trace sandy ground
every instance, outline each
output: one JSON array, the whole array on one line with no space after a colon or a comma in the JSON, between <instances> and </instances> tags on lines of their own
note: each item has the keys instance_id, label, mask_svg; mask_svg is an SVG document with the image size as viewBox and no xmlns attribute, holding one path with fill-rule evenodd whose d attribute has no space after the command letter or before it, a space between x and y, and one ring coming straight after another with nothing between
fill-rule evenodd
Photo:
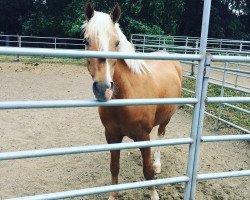
<instances>
[{"instance_id":1,"label":"sandy ground","mask_svg":"<svg viewBox=\"0 0 250 200\"><path fill-rule=\"evenodd\" d=\"M98 144L105 144L104 129L100 122L96 108L73 108L69 109L16 110L0 111L0 152L23 150L43 149L45 148L79 146ZM99 153L72 155L56 157L30 159L0 162L0 199L22 196L64 191L106 185L110 184L109 159L109 152ZM35 63L0 63L0 101L11 100L40 100L85 99L93 98L91 88L92 82L85 67L79 65ZM249 144L245 142L229 142L223 143L203 144L199 172L202 173L249 169ZM249 199L250 195L249 191L250 183L247 177L218 180L214 180L199 182L196 196L198 200L242 200ZM162 159L162 172L157 178L181 176L186 173L188 146L173 146L163 148ZM139 150L132 150L122 151L120 179L120 183L133 182L143 180L142 165ZM189 137L191 126L191 115L179 109L172 119L167 128L166 138ZM161 200L178 200L183 199L183 184L156 187ZM120 200L144 200L149 199L149 192L145 189L140 189L120 192ZM215 132L210 130L210 124L206 122L205 126L204 135L233 134L239 134L235 129L226 129ZM91 200L95 199L102 200L107 199L108 193L96 196L83 197L78 199Z\"/></svg>"}]
</instances>

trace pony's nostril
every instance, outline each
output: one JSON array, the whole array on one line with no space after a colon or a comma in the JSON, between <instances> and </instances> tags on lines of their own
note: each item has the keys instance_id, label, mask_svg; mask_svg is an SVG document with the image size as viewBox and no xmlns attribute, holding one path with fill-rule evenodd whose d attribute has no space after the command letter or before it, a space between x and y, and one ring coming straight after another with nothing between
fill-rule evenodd
<instances>
[{"instance_id":1,"label":"pony's nostril","mask_svg":"<svg viewBox=\"0 0 250 200\"><path fill-rule=\"evenodd\" d=\"M114 82L111 82L111 87L110 87L112 91L114 88Z\"/></svg>"},{"instance_id":2,"label":"pony's nostril","mask_svg":"<svg viewBox=\"0 0 250 200\"><path fill-rule=\"evenodd\" d=\"M93 88L94 90L98 90L97 85L99 84L96 82L93 83Z\"/></svg>"}]
</instances>

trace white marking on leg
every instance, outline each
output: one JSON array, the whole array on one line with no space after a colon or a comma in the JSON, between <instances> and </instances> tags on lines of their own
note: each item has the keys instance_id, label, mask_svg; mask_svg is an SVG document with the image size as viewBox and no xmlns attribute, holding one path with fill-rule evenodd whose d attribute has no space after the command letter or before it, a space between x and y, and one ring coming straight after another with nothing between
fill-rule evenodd
<instances>
[{"instance_id":1,"label":"white marking on leg","mask_svg":"<svg viewBox=\"0 0 250 200\"><path fill-rule=\"evenodd\" d=\"M116 200L117 198L111 194L110 195L108 199L109 200Z\"/></svg>"},{"instance_id":2,"label":"white marking on leg","mask_svg":"<svg viewBox=\"0 0 250 200\"><path fill-rule=\"evenodd\" d=\"M155 173L159 174L160 172L161 174L161 156L160 147L157 147L154 154L154 161L153 165ZM161 139L165 136L161 135L157 137L159 138L157 139Z\"/></svg>"},{"instance_id":3,"label":"white marking on leg","mask_svg":"<svg viewBox=\"0 0 250 200\"><path fill-rule=\"evenodd\" d=\"M151 190L150 188L151 192L151 200L159 200L159 196L154 186Z\"/></svg>"}]
</instances>

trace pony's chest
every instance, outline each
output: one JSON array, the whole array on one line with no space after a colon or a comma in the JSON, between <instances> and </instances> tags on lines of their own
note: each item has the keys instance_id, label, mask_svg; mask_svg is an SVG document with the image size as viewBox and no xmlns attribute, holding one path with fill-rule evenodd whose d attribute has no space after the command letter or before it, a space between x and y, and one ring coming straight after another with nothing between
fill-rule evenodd
<instances>
[{"instance_id":1,"label":"pony's chest","mask_svg":"<svg viewBox=\"0 0 250 200\"><path fill-rule=\"evenodd\" d=\"M129 107L101 107L99 108L99 112L100 118L105 128L110 131L117 131L122 132L125 134L131 131L131 130L136 131L141 131L141 129L150 129L154 123L155 114L153 106L151 108L143 106L131 106Z\"/></svg>"}]
</instances>

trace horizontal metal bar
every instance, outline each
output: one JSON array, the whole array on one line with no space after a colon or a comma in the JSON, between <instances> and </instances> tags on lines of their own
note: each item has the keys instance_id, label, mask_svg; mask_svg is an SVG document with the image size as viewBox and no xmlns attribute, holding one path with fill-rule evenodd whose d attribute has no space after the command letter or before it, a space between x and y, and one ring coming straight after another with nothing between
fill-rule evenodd
<instances>
[{"instance_id":1,"label":"horizontal metal bar","mask_svg":"<svg viewBox=\"0 0 250 200\"><path fill-rule=\"evenodd\" d=\"M51 56L62 57L60 56L67 57L88 58L111 58L116 59L114 58L121 59L139 59L160 60L201 60L202 56L201 55L183 54L175 54L153 53L132 53L110 52L96 51L72 50L60 49L34 48L29 48L9 47L0 47L0 55L7 55L40 56Z\"/></svg>"},{"instance_id":2,"label":"horizontal metal bar","mask_svg":"<svg viewBox=\"0 0 250 200\"><path fill-rule=\"evenodd\" d=\"M190 72L187 73L189 74L184 74L184 77L189 78L193 80L196 80L196 75L194 76L190 76Z\"/></svg>"},{"instance_id":3,"label":"horizontal metal bar","mask_svg":"<svg viewBox=\"0 0 250 200\"><path fill-rule=\"evenodd\" d=\"M76 154L85 153L100 152L104 151L121 150L125 149L142 148L161 146L180 145L193 143L193 142L192 138L181 138L177 139L171 139L159 140L149 141L137 142L123 143L111 144L93 145L89 146L73 147L61 148L57 148L38 150L21 151L0 153L0 160L8 160L19 159L30 158L41 157L56 156L63 155Z\"/></svg>"},{"instance_id":4,"label":"horizontal metal bar","mask_svg":"<svg viewBox=\"0 0 250 200\"><path fill-rule=\"evenodd\" d=\"M70 198L84 196L98 194L104 193L113 192L124 190L134 189L141 188L145 188L153 186L157 186L161 185L172 184L187 182L190 180L187 176L180 176L182 177L178 177L162 179L146 181L142 181L138 182L121 184L115 185L104 186L92 188L77 190L61 192L46 194L42 195L30 196L18 198L13 198L10 200L50 200L57 199Z\"/></svg>"},{"instance_id":5,"label":"horizontal metal bar","mask_svg":"<svg viewBox=\"0 0 250 200\"><path fill-rule=\"evenodd\" d=\"M69 40L84 41L84 39L72 38L66 38L52 37L47 37L33 36L16 36L19 37L24 38L28 38L43 39L52 39L50 40L58 39Z\"/></svg>"},{"instance_id":6,"label":"horizontal metal bar","mask_svg":"<svg viewBox=\"0 0 250 200\"><path fill-rule=\"evenodd\" d=\"M244 75L245 73L241 71L241 73L239 70L240 74L239 74L235 72L229 71L227 72L228 76L229 74L235 76L247 78L250 78L250 76L248 75ZM225 70L217 68L211 66L211 71L216 71L222 73L226 73L223 71L227 71L228 70ZM236 84L231 82L227 82L225 83L230 83L232 85ZM221 82L223 81L221 79L217 79ZM246 74L249 74L250 74L250 73L247 72L249 71L246 71ZM241 74L242 73L244 74ZM211 80L211 77L210 78Z\"/></svg>"},{"instance_id":7,"label":"horizontal metal bar","mask_svg":"<svg viewBox=\"0 0 250 200\"><path fill-rule=\"evenodd\" d=\"M243 171L239 171L225 172L212 173L204 174L198 174L197 177L198 180L204 180L215 179L228 178L237 177L246 176L250 176L250 170L241 170Z\"/></svg>"},{"instance_id":8,"label":"horizontal metal bar","mask_svg":"<svg viewBox=\"0 0 250 200\"><path fill-rule=\"evenodd\" d=\"M230 122L217 116L210 113L206 111L205 110L205 114L211 117L218 119L218 120L223 122L231 126L244 132L248 134L250 134L250 131L233 123ZM185 105L191 108L195 107L191 105L189 105L191 104L187 104Z\"/></svg>"},{"instance_id":9,"label":"horizontal metal bar","mask_svg":"<svg viewBox=\"0 0 250 200\"><path fill-rule=\"evenodd\" d=\"M202 142L217 142L232 141L248 140L250 140L250 134L246 134L244 135L231 135L215 136L202 136L201 139Z\"/></svg>"},{"instance_id":10,"label":"horizontal metal bar","mask_svg":"<svg viewBox=\"0 0 250 200\"><path fill-rule=\"evenodd\" d=\"M250 52L249 51L245 51L233 50L225 50L213 49L209 49L208 47L207 52L211 53L216 52L218 53L219 52L229 53L234 54L232 53L237 54L248 54L246 55L250 54Z\"/></svg>"},{"instance_id":11,"label":"horizontal metal bar","mask_svg":"<svg viewBox=\"0 0 250 200\"><path fill-rule=\"evenodd\" d=\"M153 45L145 44L135 44L135 46L140 47L149 47L164 48L178 49L183 50L192 50L194 51L200 49L198 48L189 47L183 46L172 45L164 44L166 45L160 44L162 45L157 44Z\"/></svg>"},{"instance_id":12,"label":"horizontal metal bar","mask_svg":"<svg viewBox=\"0 0 250 200\"><path fill-rule=\"evenodd\" d=\"M246 129L235 124L219 117L208 112L206 112L204 113L211 117L218 119L218 120L223 122L231 126L244 132L248 134L250 134L250 130Z\"/></svg>"},{"instance_id":13,"label":"horizontal metal bar","mask_svg":"<svg viewBox=\"0 0 250 200\"><path fill-rule=\"evenodd\" d=\"M250 90L244 88L247 88L243 86L233 87L235 86L225 85L222 87L236 91L247 93L249 93L250 91ZM211 78L209 79L209 83L210 83L214 85L220 86L222 85L217 82L222 82L222 81L217 79ZM185 74L184 73L184 77L186 77L191 79L196 80L196 77L188 75L191 73L189 72ZM227 81L226 83L228 83Z\"/></svg>"},{"instance_id":14,"label":"horizontal metal bar","mask_svg":"<svg viewBox=\"0 0 250 200\"><path fill-rule=\"evenodd\" d=\"M79 46L85 46L85 44L83 43L79 44L73 43L62 43L56 42L56 43L52 41L53 42L36 42L22 41L21 44L38 44L53 45L65 45L74 46L72 45Z\"/></svg>"},{"instance_id":15,"label":"horizontal metal bar","mask_svg":"<svg viewBox=\"0 0 250 200\"><path fill-rule=\"evenodd\" d=\"M249 88L244 86L240 85L235 86L235 83L227 81L225 81L223 87L226 88L231 89L236 91L240 91L243 92L248 93L250 92ZM217 85L222 86L223 81L219 79L215 78L212 78L210 77L209 83L214 84L216 83L214 82L217 82L222 83ZM243 77L242 75L238 77ZM248 77L246 78L250 78L250 76Z\"/></svg>"},{"instance_id":16,"label":"horizontal metal bar","mask_svg":"<svg viewBox=\"0 0 250 200\"><path fill-rule=\"evenodd\" d=\"M250 57L246 56L224 56L216 55L212 55L212 61L223 62L250 62Z\"/></svg>"},{"instance_id":17,"label":"horizontal metal bar","mask_svg":"<svg viewBox=\"0 0 250 200\"><path fill-rule=\"evenodd\" d=\"M249 103L250 101L250 97L207 97L206 100L207 103Z\"/></svg>"},{"instance_id":18,"label":"horizontal metal bar","mask_svg":"<svg viewBox=\"0 0 250 200\"><path fill-rule=\"evenodd\" d=\"M243 66L250 67L250 65L249 64L241 63L231 62L228 64L237 64L235 65Z\"/></svg>"},{"instance_id":19,"label":"horizontal metal bar","mask_svg":"<svg viewBox=\"0 0 250 200\"><path fill-rule=\"evenodd\" d=\"M227 103L223 103L223 105L227 106L236 110L238 110L247 114L250 114L250 111L239 107L237 106L232 105Z\"/></svg>"},{"instance_id":20,"label":"horizontal metal bar","mask_svg":"<svg viewBox=\"0 0 250 200\"><path fill-rule=\"evenodd\" d=\"M218 67L214 65L211 65L212 70L213 69L217 69L217 70L222 72L226 71L231 72L236 72L246 74L250 74L250 71L244 70L232 69L228 68L224 68ZM237 73L232 73L235 74ZM250 67L249 65L248 67Z\"/></svg>"},{"instance_id":21,"label":"horizontal metal bar","mask_svg":"<svg viewBox=\"0 0 250 200\"><path fill-rule=\"evenodd\" d=\"M182 90L190 93L195 94L195 92L191 90L184 88L182 88Z\"/></svg>"},{"instance_id":22,"label":"horizontal metal bar","mask_svg":"<svg viewBox=\"0 0 250 200\"><path fill-rule=\"evenodd\" d=\"M0 40L0 42L7 43L5 42L12 43L18 43L20 41L12 41L8 40L10 41L4 40Z\"/></svg>"},{"instance_id":23,"label":"horizontal metal bar","mask_svg":"<svg viewBox=\"0 0 250 200\"><path fill-rule=\"evenodd\" d=\"M229 85L225 85L222 87L229 89L230 89L241 92L248 93L249 93L250 90L244 89L246 87L239 86L241 87L237 86L239 87L234 87ZM217 83L214 81L209 81L209 83L216 85L221 86L221 84Z\"/></svg>"},{"instance_id":24,"label":"horizontal metal bar","mask_svg":"<svg viewBox=\"0 0 250 200\"><path fill-rule=\"evenodd\" d=\"M22 109L43 108L55 108L84 107L115 106L129 106L152 105L173 104L184 104L189 103L193 104L197 103L197 99L195 98L161 98L157 99L120 99L112 100L105 102L103 102L95 100L71 100L39 101L12 101L0 102L0 110L3 109Z\"/></svg>"}]
</instances>

